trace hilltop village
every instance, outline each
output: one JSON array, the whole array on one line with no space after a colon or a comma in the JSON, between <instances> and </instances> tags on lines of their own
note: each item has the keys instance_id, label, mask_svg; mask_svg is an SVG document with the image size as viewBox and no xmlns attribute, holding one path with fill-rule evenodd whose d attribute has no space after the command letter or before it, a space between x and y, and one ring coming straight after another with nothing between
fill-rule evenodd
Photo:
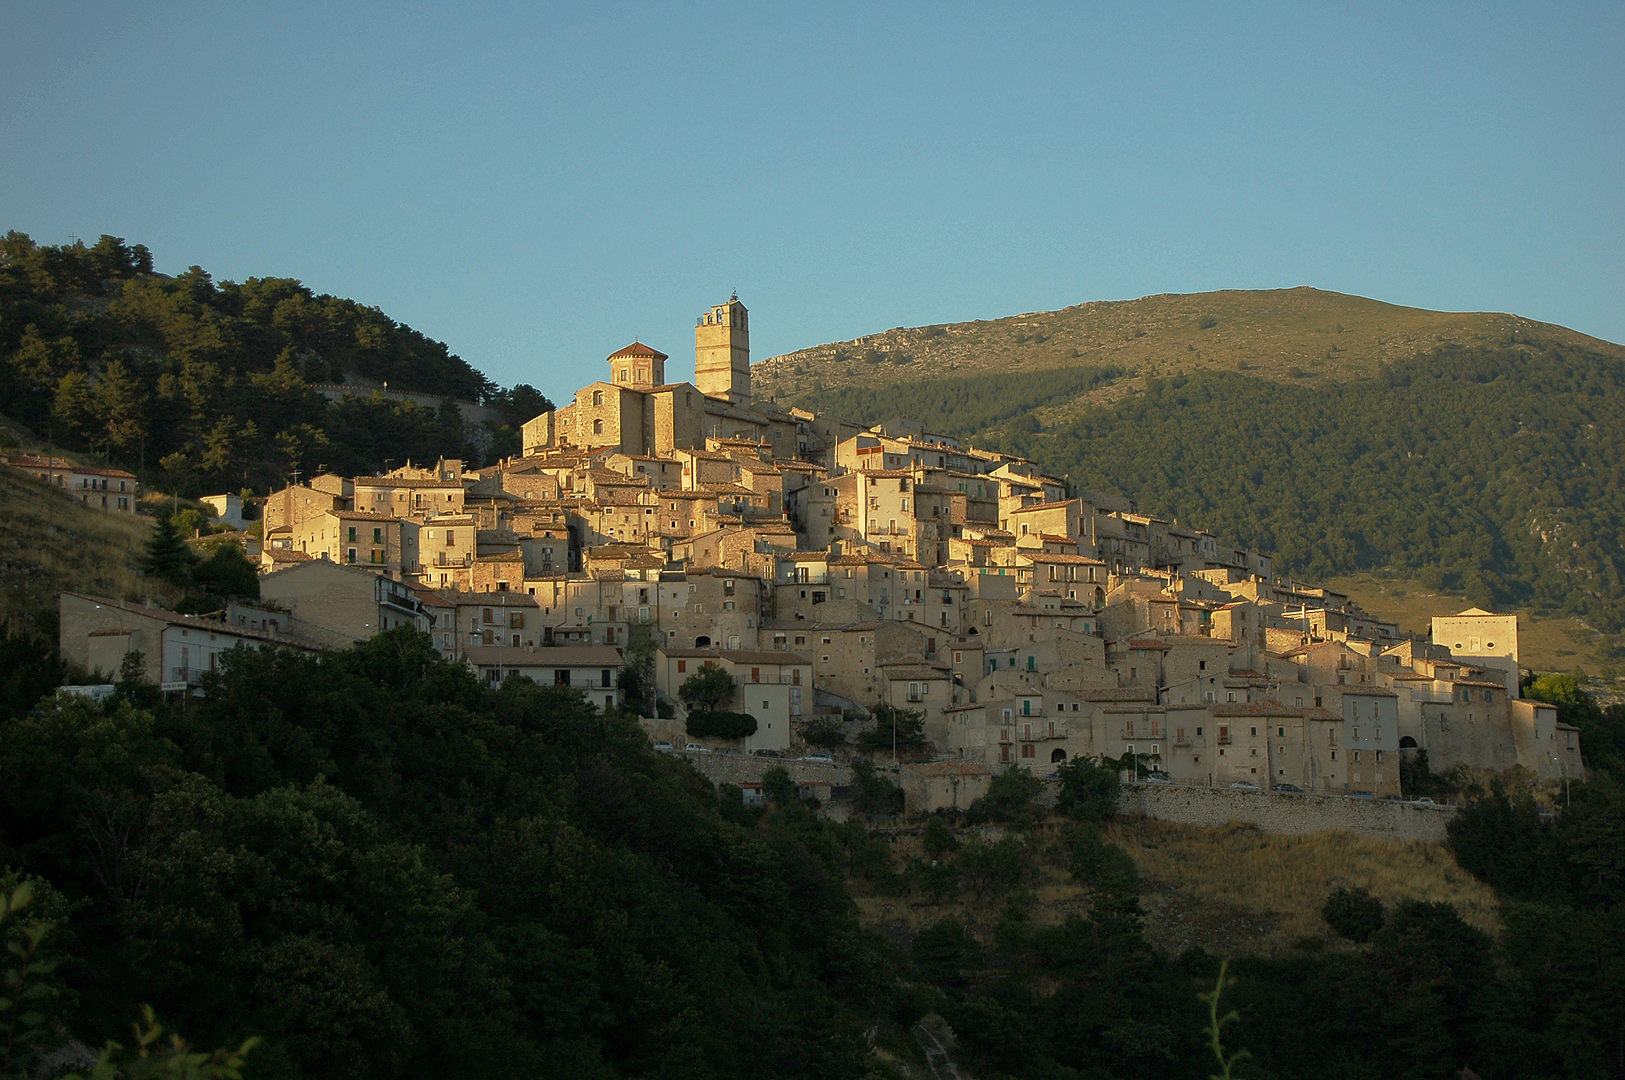
<instances>
[{"instance_id":1,"label":"hilltop village","mask_svg":"<svg viewBox=\"0 0 1625 1080\"><path fill-rule=\"evenodd\" d=\"M185 691L237 644L336 649L398 625L414 626L493 685L513 675L584 688L593 704L650 714L644 725L662 743L775 755L801 753L808 725L852 722L882 704L922 714L925 745L910 754L927 774L970 781L1015 765L1044 775L1075 756L1139 759L1159 781L1341 794L1400 795L1400 760L1426 750L1431 768L1525 769L1540 779L1583 777L1578 734L1547 705L1520 697L1516 618L1474 609L1434 621L1430 641L1408 636L1329 589L1276 578L1268 555L1229 546L1205 531L1140 513L1123 498L1072 490L1025 459L966 446L902 417L869 427L752 397L747 308L734 297L697 320L694 382L666 382L666 355L637 341L607 357L605 376L523 426L523 454L478 471L450 459L369 476L321 475L268 496L262 508L261 605L236 604L206 619L75 593L61 596L62 654L89 670L116 671L127 655L140 652L152 682ZM738 690L726 707L756 718L755 733L732 740L687 736L680 686L708 666L729 672ZM625 701L620 675L629 641L653 633L655 701Z\"/></svg>"}]
</instances>

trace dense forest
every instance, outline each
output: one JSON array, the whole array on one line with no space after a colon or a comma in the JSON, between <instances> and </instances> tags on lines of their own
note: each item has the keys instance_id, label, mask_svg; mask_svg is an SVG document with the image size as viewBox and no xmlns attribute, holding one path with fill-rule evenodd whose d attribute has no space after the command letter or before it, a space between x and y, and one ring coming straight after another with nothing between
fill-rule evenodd
<instances>
[{"instance_id":1,"label":"dense forest","mask_svg":"<svg viewBox=\"0 0 1625 1080\"><path fill-rule=\"evenodd\" d=\"M1510 345L1501 348L1443 349L1382 368L1376 378L1339 383L1306 377L1282 382L1226 372L1150 380L1142 392L1047 431L1030 410L1048 399L1041 380L1030 386L1012 378L1009 394L989 390L983 377L896 385L879 392L848 388L815 395L817 404L854 406L852 418L867 423L902 413L966 439L1031 456L1078 488L1126 494L1144 511L1176 518L1274 555L1278 569L1313 576L1389 567L1462 592L1486 607L1512 602L1577 614L1610 633L1625 628L1625 367L1601 356Z\"/></svg>"},{"instance_id":2,"label":"dense forest","mask_svg":"<svg viewBox=\"0 0 1625 1080\"><path fill-rule=\"evenodd\" d=\"M314 293L294 279L266 278L217 282L196 265L175 278L155 273L147 248L105 235L96 244L42 245L13 231L0 240L0 375L9 391L2 411L56 447L99 455L138 474L144 482L191 495L207 490L280 487L295 467L308 476L321 465L346 474L370 474L393 462L461 455L472 462L517 449L517 426L547 407L545 398L527 385L504 391L434 340L354 301ZM354 380L486 405L501 417L492 431L469 430L455 407L430 408L362 393L332 404L309 387Z\"/></svg>"},{"instance_id":3,"label":"dense forest","mask_svg":"<svg viewBox=\"0 0 1625 1080\"><path fill-rule=\"evenodd\" d=\"M65 674L38 640L0 636L0 892L31 883L37 947L15 916L0 927L15 952L0 975L34 964L33 1023L0 1017L8 1078L69 1033L92 1044L125 1036L140 1004L205 1049L263 1037L248 1057L247 1077L903 1077L899 1062L924 1070L908 1032L931 1012L952 1025L958 1056L982 1078L1206 1077L1217 1071L1205 1028L1220 961L1198 949L1168 957L1147 944L1134 863L1099 831L1115 804L1116 771L1080 759L1064 767L1057 818L1034 804L1039 782L1012 768L969 813L929 819L922 857L903 860L857 816L837 824L796 800L787 776L772 780L770 806L746 807L733 787L714 788L681 760L653 752L633 721L595 710L578 691L512 679L493 689L431 652L427 638L399 628L340 654L234 653L200 699L168 700L127 677L107 703L50 695ZM1327 898L1329 932L1281 956L1237 959L1222 997L1226 1054L1245 1048L1236 1077L1455 1078L1466 1065L1490 1080L1625 1076L1625 794L1598 774L1553 821L1523 795L1495 789L1466 809L1452 833L1458 859L1503 892L1506 930L1497 942L1441 903L1382 903L1348 890ZM897 895L960 896L1002 914L989 934L945 917L906 937L863 929L849 890L860 880ZM1057 925L1035 921L1031 866L1058 859L1092 899ZM876 769L854 769L854 809L890 812L898 793ZM1001 823L1002 837L964 826Z\"/></svg>"}]
</instances>

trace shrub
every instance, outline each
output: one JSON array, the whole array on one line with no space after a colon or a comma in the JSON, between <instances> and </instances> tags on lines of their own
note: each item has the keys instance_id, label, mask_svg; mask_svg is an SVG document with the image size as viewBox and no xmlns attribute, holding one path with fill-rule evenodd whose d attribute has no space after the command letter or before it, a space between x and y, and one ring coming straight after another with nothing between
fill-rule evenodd
<instances>
[{"instance_id":1,"label":"shrub","mask_svg":"<svg viewBox=\"0 0 1625 1080\"><path fill-rule=\"evenodd\" d=\"M1383 904L1363 888L1338 887L1329 895L1322 909L1322 916L1329 926L1342 937L1360 943L1365 942L1385 924Z\"/></svg>"},{"instance_id":2,"label":"shrub","mask_svg":"<svg viewBox=\"0 0 1625 1080\"><path fill-rule=\"evenodd\" d=\"M904 803L904 792L900 787L878 772L871 761L860 758L852 763L852 791L854 804L860 812L872 814L895 814L902 811Z\"/></svg>"},{"instance_id":3,"label":"shrub","mask_svg":"<svg viewBox=\"0 0 1625 1080\"><path fill-rule=\"evenodd\" d=\"M1016 764L1011 764L1006 771L993 779L986 794L975 802L968 813L972 819L1012 822L1025 821L1034 816L1033 800L1042 789L1042 781Z\"/></svg>"},{"instance_id":4,"label":"shrub","mask_svg":"<svg viewBox=\"0 0 1625 1080\"><path fill-rule=\"evenodd\" d=\"M831 718L824 718L804 725L802 729L802 738L810 745L826 748L838 748L845 745L846 737L839 720Z\"/></svg>"},{"instance_id":5,"label":"shrub","mask_svg":"<svg viewBox=\"0 0 1625 1080\"><path fill-rule=\"evenodd\" d=\"M1060 812L1080 821L1100 822L1116 812L1121 783L1116 765L1084 757L1075 757L1058 768L1060 787L1056 805Z\"/></svg>"},{"instance_id":6,"label":"shrub","mask_svg":"<svg viewBox=\"0 0 1625 1080\"><path fill-rule=\"evenodd\" d=\"M922 835L922 847L926 854L934 859L958 849L959 844L947 822L941 816L934 816L927 822Z\"/></svg>"},{"instance_id":7,"label":"shrub","mask_svg":"<svg viewBox=\"0 0 1625 1080\"><path fill-rule=\"evenodd\" d=\"M1138 887L1138 873L1132 859L1122 848L1107 843L1098 828L1091 824L1071 826L1062 836L1069 855L1069 868L1074 880L1081 884L1103 891L1131 894Z\"/></svg>"},{"instance_id":8,"label":"shrub","mask_svg":"<svg viewBox=\"0 0 1625 1080\"><path fill-rule=\"evenodd\" d=\"M758 731L757 719L751 714L720 711L697 710L689 713L684 729L690 736L735 739L748 737Z\"/></svg>"}]
</instances>

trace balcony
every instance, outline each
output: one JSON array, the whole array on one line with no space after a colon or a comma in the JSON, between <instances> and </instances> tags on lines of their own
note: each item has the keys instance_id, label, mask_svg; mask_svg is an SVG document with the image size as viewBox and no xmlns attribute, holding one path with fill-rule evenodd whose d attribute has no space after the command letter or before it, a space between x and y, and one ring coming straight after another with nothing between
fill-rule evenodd
<instances>
[{"instance_id":1,"label":"balcony","mask_svg":"<svg viewBox=\"0 0 1625 1080\"><path fill-rule=\"evenodd\" d=\"M1216 739L1216 743L1221 746L1231 745L1233 741L1232 736L1226 735L1219 735Z\"/></svg>"},{"instance_id":2,"label":"balcony","mask_svg":"<svg viewBox=\"0 0 1625 1080\"><path fill-rule=\"evenodd\" d=\"M471 554L459 554L442 551L436 553L433 565L437 567L466 567L471 565L472 559Z\"/></svg>"}]
</instances>

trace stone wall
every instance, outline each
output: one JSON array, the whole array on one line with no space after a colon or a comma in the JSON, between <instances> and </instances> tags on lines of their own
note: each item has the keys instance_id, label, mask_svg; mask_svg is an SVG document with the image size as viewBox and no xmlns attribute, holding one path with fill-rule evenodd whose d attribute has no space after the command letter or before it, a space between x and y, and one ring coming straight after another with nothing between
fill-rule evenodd
<instances>
[{"instance_id":1,"label":"stone wall","mask_svg":"<svg viewBox=\"0 0 1625 1080\"><path fill-rule=\"evenodd\" d=\"M1252 823L1265 833L1302 834L1338 830L1399 840L1438 843L1446 841L1446 826L1455 813L1454 808L1378 799L1362 799L1331 795L1250 792L1196 786L1135 784L1123 786L1119 799L1119 813L1201 826L1221 826L1233 821Z\"/></svg>"},{"instance_id":2,"label":"stone wall","mask_svg":"<svg viewBox=\"0 0 1625 1080\"><path fill-rule=\"evenodd\" d=\"M742 784L760 782L764 773L775 766L783 766L797 784L820 782L827 783L834 787L849 787L851 783L851 771L849 766L800 761L790 758L777 759L750 755L732 754L698 754L682 753L701 773L714 783Z\"/></svg>"}]
</instances>

